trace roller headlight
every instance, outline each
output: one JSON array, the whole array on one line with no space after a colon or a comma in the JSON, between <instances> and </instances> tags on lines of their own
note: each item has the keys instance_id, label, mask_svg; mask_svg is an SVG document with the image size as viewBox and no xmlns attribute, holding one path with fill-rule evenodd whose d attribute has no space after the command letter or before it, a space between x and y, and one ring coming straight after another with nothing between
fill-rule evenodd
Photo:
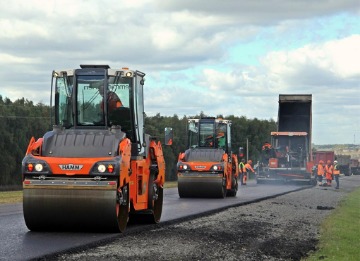
<instances>
[{"instance_id":1,"label":"roller headlight","mask_svg":"<svg viewBox=\"0 0 360 261\"><path fill-rule=\"evenodd\" d=\"M181 162L178 162L177 167L178 170L181 171L187 171L191 170L190 166Z\"/></svg>"},{"instance_id":2,"label":"roller headlight","mask_svg":"<svg viewBox=\"0 0 360 261\"><path fill-rule=\"evenodd\" d=\"M213 165L210 170L213 171L219 172L224 170L224 166L221 164L215 164L217 165Z\"/></svg>"},{"instance_id":3,"label":"roller headlight","mask_svg":"<svg viewBox=\"0 0 360 261\"><path fill-rule=\"evenodd\" d=\"M43 165L39 163L35 164L35 169L38 173L39 172L43 171Z\"/></svg>"},{"instance_id":4,"label":"roller headlight","mask_svg":"<svg viewBox=\"0 0 360 261\"><path fill-rule=\"evenodd\" d=\"M102 161L95 163L90 172L90 175L119 175L120 173L120 165L118 164L114 161Z\"/></svg>"},{"instance_id":5,"label":"roller headlight","mask_svg":"<svg viewBox=\"0 0 360 261\"><path fill-rule=\"evenodd\" d=\"M99 168L97 168L100 173L104 173L106 170L106 166L103 164L99 164L98 167Z\"/></svg>"}]
</instances>

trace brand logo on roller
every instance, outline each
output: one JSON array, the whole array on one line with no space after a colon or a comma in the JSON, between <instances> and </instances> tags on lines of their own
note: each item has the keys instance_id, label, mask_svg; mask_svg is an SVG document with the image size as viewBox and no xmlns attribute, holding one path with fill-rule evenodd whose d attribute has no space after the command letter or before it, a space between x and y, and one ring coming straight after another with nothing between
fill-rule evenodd
<instances>
[{"instance_id":1,"label":"brand logo on roller","mask_svg":"<svg viewBox=\"0 0 360 261\"><path fill-rule=\"evenodd\" d=\"M81 170L83 167L83 165L67 164L65 165L59 165L60 169L63 170Z\"/></svg>"}]
</instances>

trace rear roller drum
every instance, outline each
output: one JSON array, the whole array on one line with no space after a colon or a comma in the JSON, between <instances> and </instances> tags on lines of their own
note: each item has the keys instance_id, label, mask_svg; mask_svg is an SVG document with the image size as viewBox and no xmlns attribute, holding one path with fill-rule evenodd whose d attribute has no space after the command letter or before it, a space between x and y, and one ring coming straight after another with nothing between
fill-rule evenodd
<instances>
[{"instance_id":1,"label":"rear roller drum","mask_svg":"<svg viewBox=\"0 0 360 261\"><path fill-rule=\"evenodd\" d=\"M227 179L223 178L222 187L220 198L225 198L227 193L226 184L226 180Z\"/></svg>"},{"instance_id":2,"label":"rear roller drum","mask_svg":"<svg viewBox=\"0 0 360 261\"><path fill-rule=\"evenodd\" d=\"M227 196L235 197L237 193L238 189L238 183L236 178L233 178L232 181L232 187L231 189L227 191Z\"/></svg>"},{"instance_id":3,"label":"rear roller drum","mask_svg":"<svg viewBox=\"0 0 360 261\"><path fill-rule=\"evenodd\" d=\"M149 196L148 203L149 201L148 207L151 211L153 213L149 215L149 222L152 223L158 223L160 220L162 212L163 200L163 188L162 188L155 183L154 182L155 177L152 175L150 176L149 187Z\"/></svg>"},{"instance_id":4,"label":"rear roller drum","mask_svg":"<svg viewBox=\"0 0 360 261\"><path fill-rule=\"evenodd\" d=\"M120 232L123 232L126 228L128 222L129 216L129 192L128 185L125 185L121 190L120 187L117 194L116 205L116 212L118 224L118 228Z\"/></svg>"},{"instance_id":5,"label":"rear roller drum","mask_svg":"<svg viewBox=\"0 0 360 261\"><path fill-rule=\"evenodd\" d=\"M163 189L154 182L155 178L155 176L154 175L150 175L149 179L148 188L148 203L147 210L137 212L133 211L130 215L130 222L134 224L151 224L158 223L160 220L162 212L163 202Z\"/></svg>"}]
</instances>

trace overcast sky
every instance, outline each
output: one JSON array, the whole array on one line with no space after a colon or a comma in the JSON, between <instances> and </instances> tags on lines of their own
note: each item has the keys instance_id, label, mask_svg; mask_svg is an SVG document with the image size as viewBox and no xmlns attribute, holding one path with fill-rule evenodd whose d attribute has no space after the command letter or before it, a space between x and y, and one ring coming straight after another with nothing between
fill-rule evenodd
<instances>
[{"instance_id":1,"label":"overcast sky","mask_svg":"<svg viewBox=\"0 0 360 261\"><path fill-rule=\"evenodd\" d=\"M53 69L63 69L78 68L80 64L92 63L107 64L114 68L129 67L146 73L145 90L145 110L147 115L152 116L158 113L165 116L193 116L203 111L207 116L231 115L262 119L276 119L279 94L313 94L313 144L323 144L360 143L360 2L356 0L258 0L196 0L89 0L85 1L63 0L0 0L0 95L14 100L24 97L35 102L49 103L51 73Z\"/></svg>"}]
</instances>

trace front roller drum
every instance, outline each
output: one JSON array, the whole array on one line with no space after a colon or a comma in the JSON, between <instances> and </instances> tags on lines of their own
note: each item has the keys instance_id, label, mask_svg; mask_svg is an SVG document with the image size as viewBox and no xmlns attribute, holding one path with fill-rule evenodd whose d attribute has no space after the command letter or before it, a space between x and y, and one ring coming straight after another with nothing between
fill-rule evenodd
<instances>
[{"instance_id":1,"label":"front roller drum","mask_svg":"<svg viewBox=\"0 0 360 261\"><path fill-rule=\"evenodd\" d=\"M23 193L23 208L25 223L30 230L37 231L95 231L118 232L124 230L128 220L129 198L126 190L117 191L116 187L112 189L78 189L38 188L34 187L32 188L24 188Z\"/></svg>"},{"instance_id":2,"label":"front roller drum","mask_svg":"<svg viewBox=\"0 0 360 261\"><path fill-rule=\"evenodd\" d=\"M197 197L208 198L224 198L226 195L226 190L225 179L222 177L210 177L194 176L190 177L178 176L178 192L180 198Z\"/></svg>"}]
</instances>

